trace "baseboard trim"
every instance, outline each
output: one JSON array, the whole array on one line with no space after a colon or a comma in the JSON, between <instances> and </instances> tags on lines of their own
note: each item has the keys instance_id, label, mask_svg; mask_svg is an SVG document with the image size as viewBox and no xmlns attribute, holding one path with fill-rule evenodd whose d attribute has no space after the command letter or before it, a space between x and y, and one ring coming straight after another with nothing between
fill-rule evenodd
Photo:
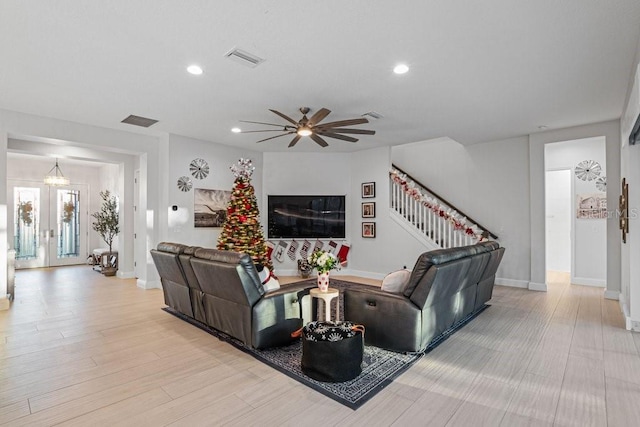
<instances>
[{"instance_id":1,"label":"baseboard trim","mask_svg":"<svg viewBox=\"0 0 640 427\"><path fill-rule=\"evenodd\" d=\"M136 285L140 288L145 289L162 289L162 286L160 281L146 281L141 279L137 279Z\"/></svg>"},{"instance_id":2,"label":"baseboard trim","mask_svg":"<svg viewBox=\"0 0 640 427\"><path fill-rule=\"evenodd\" d=\"M627 302L623 293L619 293L619 303L621 311L625 320L625 329L628 330L632 330L632 321L631 321L629 308Z\"/></svg>"},{"instance_id":3,"label":"baseboard trim","mask_svg":"<svg viewBox=\"0 0 640 427\"><path fill-rule=\"evenodd\" d=\"M528 289L534 291L547 292L547 287L546 283L543 283L529 282L528 287Z\"/></svg>"},{"instance_id":4,"label":"baseboard trim","mask_svg":"<svg viewBox=\"0 0 640 427\"><path fill-rule=\"evenodd\" d=\"M621 293L617 291L609 290L605 289L604 293L604 297L605 299L614 300L619 300L620 294Z\"/></svg>"},{"instance_id":5,"label":"baseboard trim","mask_svg":"<svg viewBox=\"0 0 640 427\"><path fill-rule=\"evenodd\" d=\"M501 278L497 278L496 277L495 282L496 285L512 287L527 289L528 289L529 285L529 282L524 280L510 279Z\"/></svg>"},{"instance_id":6,"label":"baseboard trim","mask_svg":"<svg viewBox=\"0 0 640 427\"><path fill-rule=\"evenodd\" d=\"M581 277L572 277L571 279L571 283L577 285L600 287L604 288L606 287L606 283L604 280L587 278Z\"/></svg>"},{"instance_id":7,"label":"baseboard trim","mask_svg":"<svg viewBox=\"0 0 640 427\"><path fill-rule=\"evenodd\" d=\"M118 270L117 275L118 278L125 279L131 279L135 278L135 272L131 271L130 272L126 272Z\"/></svg>"}]
</instances>

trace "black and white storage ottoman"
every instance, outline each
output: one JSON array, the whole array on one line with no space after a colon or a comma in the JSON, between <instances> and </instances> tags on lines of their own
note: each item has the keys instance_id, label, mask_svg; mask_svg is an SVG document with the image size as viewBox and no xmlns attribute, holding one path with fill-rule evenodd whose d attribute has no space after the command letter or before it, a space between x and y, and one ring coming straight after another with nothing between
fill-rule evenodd
<instances>
[{"instance_id":1,"label":"black and white storage ottoman","mask_svg":"<svg viewBox=\"0 0 640 427\"><path fill-rule=\"evenodd\" d=\"M314 321L307 324L302 330L302 360L301 365L303 373L316 380L326 382L343 382L356 378L362 371L362 364L364 348L364 341L363 337L364 329L362 325L355 325L351 322L345 321L340 322L322 321Z\"/></svg>"}]
</instances>

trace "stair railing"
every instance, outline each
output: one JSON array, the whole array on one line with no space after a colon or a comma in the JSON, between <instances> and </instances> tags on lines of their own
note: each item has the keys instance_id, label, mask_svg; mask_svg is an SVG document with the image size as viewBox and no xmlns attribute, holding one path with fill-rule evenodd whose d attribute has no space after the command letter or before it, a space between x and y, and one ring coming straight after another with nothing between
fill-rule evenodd
<instances>
[{"instance_id":1,"label":"stair railing","mask_svg":"<svg viewBox=\"0 0 640 427\"><path fill-rule=\"evenodd\" d=\"M498 240L498 236L484 227L440 196L393 164L390 172L391 204L391 210L395 212L411 225L413 229L429 238L442 248L446 248L469 245L481 241L492 239Z\"/></svg>"}]
</instances>

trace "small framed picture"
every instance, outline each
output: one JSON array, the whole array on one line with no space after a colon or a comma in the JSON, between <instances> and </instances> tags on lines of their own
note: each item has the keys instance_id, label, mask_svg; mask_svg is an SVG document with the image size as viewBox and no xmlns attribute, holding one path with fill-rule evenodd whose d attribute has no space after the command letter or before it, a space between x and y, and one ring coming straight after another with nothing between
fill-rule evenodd
<instances>
[{"instance_id":1,"label":"small framed picture","mask_svg":"<svg viewBox=\"0 0 640 427\"><path fill-rule=\"evenodd\" d=\"M361 197L364 198L374 198L375 196L375 182L368 182L366 183L362 183L361 193Z\"/></svg>"},{"instance_id":2,"label":"small framed picture","mask_svg":"<svg viewBox=\"0 0 640 427\"><path fill-rule=\"evenodd\" d=\"M366 202L361 204L362 206L362 215L361 213L362 218L375 218L375 202Z\"/></svg>"},{"instance_id":3,"label":"small framed picture","mask_svg":"<svg viewBox=\"0 0 640 427\"><path fill-rule=\"evenodd\" d=\"M365 238L375 238L375 222L362 222L362 237Z\"/></svg>"}]
</instances>

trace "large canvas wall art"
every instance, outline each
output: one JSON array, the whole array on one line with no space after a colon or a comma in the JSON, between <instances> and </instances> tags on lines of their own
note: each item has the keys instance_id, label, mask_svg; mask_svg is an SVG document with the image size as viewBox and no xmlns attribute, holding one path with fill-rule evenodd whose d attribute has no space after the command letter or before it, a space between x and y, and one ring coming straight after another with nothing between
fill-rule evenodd
<instances>
[{"instance_id":1,"label":"large canvas wall art","mask_svg":"<svg viewBox=\"0 0 640 427\"><path fill-rule=\"evenodd\" d=\"M200 189L195 189L194 196L194 227L222 227L226 219L227 211L227 206L231 198L231 191L222 190Z\"/></svg>"}]
</instances>

